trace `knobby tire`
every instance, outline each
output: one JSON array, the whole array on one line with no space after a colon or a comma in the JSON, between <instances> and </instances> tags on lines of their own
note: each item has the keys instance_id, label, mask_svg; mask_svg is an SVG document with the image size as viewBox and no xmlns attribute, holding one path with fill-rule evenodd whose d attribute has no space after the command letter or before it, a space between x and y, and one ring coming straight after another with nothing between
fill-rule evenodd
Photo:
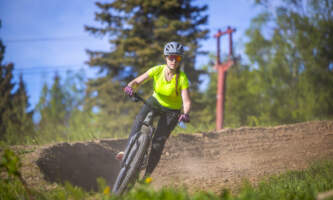
<instances>
[{"instance_id":1,"label":"knobby tire","mask_svg":"<svg viewBox=\"0 0 333 200\"><path fill-rule=\"evenodd\" d=\"M141 167L142 161L147 150L149 145L149 136L145 131L142 132L138 134L140 134L132 146L128 151L128 155L123 155L126 160L122 161L124 162L121 168L113 189L113 193L117 195L121 195L130 185L135 183L135 181L138 176Z\"/></svg>"}]
</instances>

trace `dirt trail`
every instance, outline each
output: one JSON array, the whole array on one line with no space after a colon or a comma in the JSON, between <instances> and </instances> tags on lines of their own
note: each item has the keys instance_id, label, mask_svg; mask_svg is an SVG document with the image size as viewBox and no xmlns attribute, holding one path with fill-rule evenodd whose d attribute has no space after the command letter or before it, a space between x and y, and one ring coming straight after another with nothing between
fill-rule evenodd
<instances>
[{"instance_id":1,"label":"dirt trail","mask_svg":"<svg viewBox=\"0 0 333 200\"><path fill-rule=\"evenodd\" d=\"M191 191L204 190L219 192L222 187L234 188L244 177L254 183L268 175L277 174L289 170L306 168L312 161L323 159L333 159L333 121L318 121L267 128L249 128L227 129L220 132L198 133L193 135L183 134L169 138L164 150L162 158L157 168L153 174L153 187L158 188L165 186L184 186ZM38 187L42 185L48 189L56 183L68 181L87 190L97 190L96 177L104 177L109 185L112 185L119 169L119 163L114 158L115 154L126 146L126 140L100 140L91 142L64 143L38 147L33 146L16 148L23 160L22 174L30 185Z\"/></svg>"},{"instance_id":2,"label":"dirt trail","mask_svg":"<svg viewBox=\"0 0 333 200\"><path fill-rule=\"evenodd\" d=\"M249 180L255 182L267 175L276 174L287 170L302 169L308 166L312 161L327 158L333 158L333 121L303 123L292 125L269 128L249 128L229 129L216 133L200 134L195 136L185 135L170 139L162 160L153 177L158 188L163 185L182 185L192 190L211 190L218 193L222 187L232 188L244 178Z\"/></svg>"}]
</instances>

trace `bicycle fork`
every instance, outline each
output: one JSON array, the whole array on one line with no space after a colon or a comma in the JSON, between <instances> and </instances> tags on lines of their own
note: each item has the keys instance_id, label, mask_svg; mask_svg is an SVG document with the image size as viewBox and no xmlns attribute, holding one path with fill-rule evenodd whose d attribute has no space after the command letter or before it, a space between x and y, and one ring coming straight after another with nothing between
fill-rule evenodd
<instances>
[{"instance_id":1,"label":"bicycle fork","mask_svg":"<svg viewBox=\"0 0 333 200\"><path fill-rule=\"evenodd\" d=\"M154 111L150 111L147 115L145 119L141 128L141 134L148 134L149 138L150 138L149 141L148 147L143 158L141 166L141 170L145 170L148 165L149 153L151 148L152 140L155 129L153 126Z\"/></svg>"}]
</instances>

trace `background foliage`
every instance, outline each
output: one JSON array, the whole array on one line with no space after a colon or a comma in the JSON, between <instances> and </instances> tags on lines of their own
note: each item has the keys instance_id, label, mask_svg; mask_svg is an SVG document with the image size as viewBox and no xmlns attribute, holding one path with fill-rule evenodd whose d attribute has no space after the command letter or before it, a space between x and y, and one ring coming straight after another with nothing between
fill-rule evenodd
<instances>
[{"instance_id":1,"label":"background foliage","mask_svg":"<svg viewBox=\"0 0 333 200\"><path fill-rule=\"evenodd\" d=\"M246 33L249 40L245 45L245 52L251 63L239 62L228 70L225 112L225 125L229 127L286 124L312 120L333 119L333 113L333 42L333 2L326 0L321 1L313 0L308 1L296 0L292 1L284 0L272 11L271 1L257 1L258 5L268 9L253 19ZM213 96L216 92L216 76L214 71L209 73L211 79L209 87L203 94L204 102L209 102L204 113L213 113L215 104ZM215 119L211 118L210 123Z\"/></svg>"},{"instance_id":2,"label":"background foliage","mask_svg":"<svg viewBox=\"0 0 333 200\"><path fill-rule=\"evenodd\" d=\"M0 140L5 141L11 144L19 142L24 142L24 136L30 136L33 134L33 130L32 111L28 111L27 109L29 105L25 85L23 81L22 75L20 76L19 83L17 84L13 82L13 73L14 63L3 63L5 51L5 47L0 39L0 92L1 96L0 101ZM0 29L1 27L1 20L0 22Z\"/></svg>"},{"instance_id":3,"label":"background foliage","mask_svg":"<svg viewBox=\"0 0 333 200\"><path fill-rule=\"evenodd\" d=\"M196 56L201 53L199 49L201 41L207 37L208 30L201 28L207 21L206 6L198 7L193 5L191 0L136 1L132 0L124 1L116 0L111 3L97 3L96 21L101 22L101 27L86 27L87 31L94 35L110 38L110 52L88 51L89 59L87 63L92 67L100 68L101 73L97 79L88 80L83 73L68 73L66 77L61 77L56 74L52 85L44 85L38 105L32 110L28 110L29 101L22 75L17 83L13 79L14 63L4 63L5 47L0 38L0 144L39 144L63 141L89 140L98 138L127 137L132 122L140 106L129 101L122 91L122 87L131 79L154 65L163 63L162 50L165 43L171 40L181 41L187 48L182 67L191 80L191 94L193 101L193 110L191 114L191 122L184 131L177 128L175 132L194 132L211 130L215 128L216 74L211 63L215 60L214 55L210 55L210 61L205 66L196 66ZM333 2L329 0L281 0L278 5L271 5L271 1L263 0L255 0L256 4L266 11L254 18L246 34L248 41L245 45L245 55L250 62L240 61L228 70L225 112L225 127L254 126L268 126L314 120L333 119ZM147 198L166 199L314 199L317 194L333 188L332 162L312 166L308 171L294 172L271 178L255 187L247 183L235 196L225 189L219 196L206 192L190 195L185 190L169 189L154 191L144 185L138 187L126 196L127 199L143 199ZM29 189L19 173L20 163L19 158L9 150L1 151L0 173L9 175L4 179L0 179L0 199L25 199L31 197L35 199L120 199L110 195L101 180L101 193L91 194L69 184L58 187L51 191L38 191ZM210 80L206 90L198 91L201 74L207 74ZM151 83L146 83L139 92L147 98L151 92Z\"/></svg>"},{"instance_id":4,"label":"background foliage","mask_svg":"<svg viewBox=\"0 0 333 200\"><path fill-rule=\"evenodd\" d=\"M181 67L188 74L191 84L191 95L193 103L190 122L185 130L176 127L175 132L193 132L213 130L215 126L216 84L216 72L213 67L216 58L212 52L209 56L210 60L206 65L196 66L196 55L208 53L200 51L200 42L207 38L208 30L202 28L208 20L207 6L194 6L193 0L149 1L115 1L111 3L96 2L97 10L95 20L101 23L99 27L86 26L85 30L95 36L108 37L110 42L110 51L104 52L88 50L89 59L87 63L101 72L97 78L88 80L82 72L75 74L69 72L65 78L55 74L52 86L45 84L41 92L39 102L33 110L27 110L29 102L22 76L17 83L13 81L13 63L3 63L5 48L0 39L0 89L1 93L0 106L0 140L8 144L35 143L39 144L59 141L88 140L97 138L126 137L137 112L141 106L130 101L121 90L128 81L155 65L165 63L162 55L164 43L173 40L179 41L185 45L186 51ZM253 19L246 33L247 40L244 55L247 59L241 59L227 72L225 113L225 127L256 126L267 126L333 118L333 3L328 0L285 0L273 5L270 1L256 0L256 4L263 8L263 12ZM150 81L142 86L138 92L147 97L152 93L152 85ZM206 74L209 78L209 83L204 91L199 90L200 76Z\"/></svg>"}]
</instances>

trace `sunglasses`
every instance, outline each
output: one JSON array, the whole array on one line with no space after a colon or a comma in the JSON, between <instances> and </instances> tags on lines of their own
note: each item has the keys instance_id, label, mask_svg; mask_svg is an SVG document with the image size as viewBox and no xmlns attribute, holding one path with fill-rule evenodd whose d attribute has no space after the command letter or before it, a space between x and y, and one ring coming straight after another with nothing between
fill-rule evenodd
<instances>
[{"instance_id":1,"label":"sunglasses","mask_svg":"<svg viewBox=\"0 0 333 200\"><path fill-rule=\"evenodd\" d=\"M170 55L166 56L168 60L172 61L175 60L178 62L180 62L182 59L183 58L179 55Z\"/></svg>"}]
</instances>

